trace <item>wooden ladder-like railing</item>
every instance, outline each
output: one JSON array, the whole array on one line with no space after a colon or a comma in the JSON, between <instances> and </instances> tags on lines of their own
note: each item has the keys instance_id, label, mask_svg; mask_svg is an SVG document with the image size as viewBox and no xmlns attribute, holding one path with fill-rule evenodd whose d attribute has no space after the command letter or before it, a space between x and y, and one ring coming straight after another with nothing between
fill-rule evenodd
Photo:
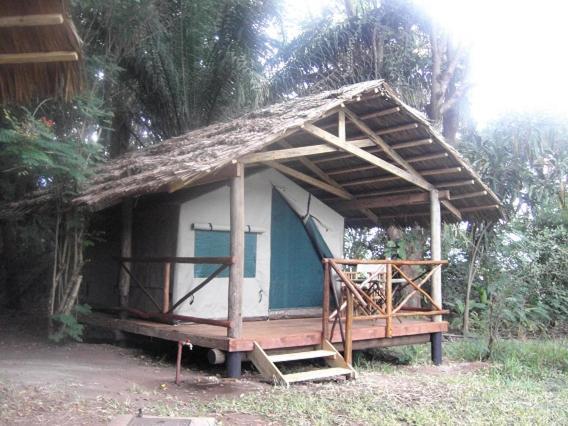
<instances>
[{"instance_id":1,"label":"wooden ladder-like railing","mask_svg":"<svg viewBox=\"0 0 568 426\"><path fill-rule=\"evenodd\" d=\"M336 326L338 326L344 349L344 357L347 364L352 364L352 343L353 323L362 320L385 320L385 338L393 338L393 321L402 317L434 317L448 313L423 287L442 266L447 264L447 260L376 260L354 259L323 259L324 269L322 323L322 339L333 341ZM341 266L355 266L360 264L377 265L376 271L357 281L350 272L343 270ZM423 269L418 275L412 278L403 270L403 266L415 266ZM420 298L421 307L407 306L415 298ZM335 309L331 312L332 301Z\"/></svg>"}]
</instances>

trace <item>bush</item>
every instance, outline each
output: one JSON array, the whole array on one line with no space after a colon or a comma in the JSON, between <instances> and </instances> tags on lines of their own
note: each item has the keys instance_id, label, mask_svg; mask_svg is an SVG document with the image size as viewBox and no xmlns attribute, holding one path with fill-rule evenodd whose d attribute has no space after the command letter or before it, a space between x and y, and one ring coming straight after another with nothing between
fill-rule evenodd
<instances>
[{"instance_id":1,"label":"bush","mask_svg":"<svg viewBox=\"0 0 568 426\"><path fill-rule=\"evenodd\" d=\"M84 329L84 326L77 321L77 314L87 315L91 313L91 307L86 304L83 305L76 305L73 309L72 313L68 314L57 314L52 317L56 331L49 336L49 339L58 343L67 339L71 339L78 342L82 342L82 337Z\"/></svg>"}]
</instances>

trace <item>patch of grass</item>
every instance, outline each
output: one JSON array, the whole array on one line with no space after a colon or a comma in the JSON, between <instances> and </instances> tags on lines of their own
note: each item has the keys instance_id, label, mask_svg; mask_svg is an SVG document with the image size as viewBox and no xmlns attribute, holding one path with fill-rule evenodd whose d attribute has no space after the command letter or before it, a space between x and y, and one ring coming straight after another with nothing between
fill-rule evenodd
<instances>
[{"instance_id":1,"label":"patch of grass","mask_svg":"<svg viewBox=\"0 0 568 426\"><path fill-rule=\"evenodd\" d=\"M485 360L488 354L488 348L486 339L476 338L471 338L469 339L465 338L463 339L456 340L449 342L444 342L443 349L444 357L449 360L453 361L468 362L472 362Z\"/></svg>"},{"instance_id":2,"label":"patch of grass","mask_svg":"<svg viewBox=\"0 0 568 426\"><path fill-rule=\"evenodd\" d=\"M526 341L512 340L501 340L497 342L491 354L490 359L494 365L494 370L504 376L511 378L518 378L529 377L537 379L544 379L561 375L568 375L568 339L560 339L558 340L530 340Z\"/></svg>"}]
</instances>

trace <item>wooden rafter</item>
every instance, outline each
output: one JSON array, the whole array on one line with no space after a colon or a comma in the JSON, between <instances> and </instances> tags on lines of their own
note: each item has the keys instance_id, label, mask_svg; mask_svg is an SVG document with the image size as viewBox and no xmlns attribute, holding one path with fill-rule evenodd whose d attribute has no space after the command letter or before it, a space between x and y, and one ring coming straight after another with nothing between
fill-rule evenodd
<instances>
[{"instance_id":1,"label":"wooden rafter","mask_svg":"<svg viewBox=\"0 0 568 426\"><path fill-rule=\"evenodd\" d=\"M393 107L382 110L368 113L361 116L362 119L368 119L381 117L389 115L394 114L401 111L401 107ZM320 126L321 128L326 129L335 127L335 123L331 123L324 125Z\"/></svg>"},{"instance_id":2,"label":"wooden rafter","mask_svg":"<svg viewBox=\"0 0 568 426\"><path fill-rule=\"evenodd\" d=\"M414 175L405 170L400 168L349 143L345 141L341 141L338 137L322 129L311 124L307 123L301 127L307 132L323 140L336 147L362 159L386 171L426 190L430 190L434 187L422 178Z\"/></svg>"},{"instance_id":3,"label":"wooden rafter","mask_svg":"<svg viewBox=\"0 0 568 426\"><path fill-rule=\"evenodd\" d=\"M474 212L482 210L487 210L498 209L501 207L497 204L493 204L489 205L485 205L479 206L467 207L460 210L465 213L471 212Z\"/></svg>"},{"instance_id":4,"label":"wooden rafter","mask_svg":"<svg viewBox=\"0 0 568 426\"><path fill-rule=\"evenodd\" d=\"M392 149L398 150L432 144L433 140L429 138L425 138L427 139L422 139L403 142L391 145ZM367 138L363 139L356 139L348 140L350 143L358 146L362 148L369 147L367 146L373 147L366 152L375 154L376 153L382 152L382 149L378 147L372 142ZM339 154L331 157L313 160L317 164L344 159L353 157L351 154ZM361 146L363 141L365 141L365 145Z\"/></svg>"},{"instance_id":5,"label":"wooden rafter","mask_svg":"<svg viewBox=\"0 0 568 426\"><path fill-rule=\"evenodd\" d=\"M395 162L399 164L411 173L418 177L425 176L424 172L419 173L413 168L411 164L403 158L379 136L385 133L385 129L381 131L374 131L355 114L347 108L344 108L345 112L351 121L367 136L387 153ZM461 220L462 217L458 209L449 201L445 200L442 204L453 214ZM411 124L408 125L398 126L397 131L407 130L411 128ZM419 127L417 123L413 123L415 128ZM461 173L461 168L457 168ZM394 131L394 128L389 129Z\"/></svg>"},{"instance_id":6,"label":"wooden rafter","mask_svg":"<svg viewBox=\"0 0 568 426\"><path fill-rule=\"evenodd\" d=\"M418 194L398 195L386 196L375 198L369 198L337 202L333 205L339 208L343 208L353 210L357 210L363 208L381 208L414 205L426 204L430 203L430 193L416 193ZM451 197L448 190L438 192L441 200L446 200Z\"/></svg>"},{"instance_id":7,"label":"wooden rafter","mask_svg":"<svg viewBox=\"0 0 568 426\"><path fill-rule=\"evenodd\" d=\"M478 192L474 192L466 193L462 194L452 195L452 200L462 199L475 198L486 196L489 193L486 191L476 191Z\"/></svg>"},{"instance_id":8,"label":"wooden rafter","mask_svg":"<svg viewBox=\"0 0 568 426\"><path fill-rule=\"evenodd\" d=\"M333 194L344 199L348 200L352 198L351 194L344 190L308 175L298 171L289 167L273 161L265 162L265 164L281 172L282 173L309 184L323 190Z\"/></svg>"},{"instance_id":9,"label":"wooden rafter","mask_svg":"<svg viewBox=\"0 0 568 426\"><path fill-rule=\"evenodd\" d=\"M344 108L344 112L357 127L390 157L397 163L409 172L417 176L419 176L415 169L388 144L380 137L381 133L378 131L374 131L362 120L347 108ZM418 127L417 123L412 123L416 126L414 128Z\"/></svg>"},{"instance_id":10,"label":"wooden rafter","mask_svg":"<svg viewBox=\"0 0 568 426\"><path fill-rule=\"evenodd\" d=\"M468 180L451 181L438 183L437 186L439 188L447 188L465 186L472 185L476 184L474 179L466 179Z\"/></svg>"},{"instance_id":11,"label":"wooden rafter","mask_svg":"<svg viewBox=\"0 0 568 426\"><path fill-rule=\"evenodd\" d=\"M299 161L306 167L326 182L331 185L344 190L339 183L329 176L321 169L309 159L304 157L299 157ZM378 223L378 218L373 212L368 209L361 209L362 213L375 223ZM280 144L286 147L291 147L285 140L281 140ZM355 197L347 191L345 192L350 194L351 199L355 199Z\"/></svg>"},{"instance_id":12,"label":"wooden rafter","mask_svg":"<svg viewBox=\"0 0 568 426\"><path fill-rule=\"evenodd\" d=\"M17 53L9 54L0 54L0 65L5 64L14 64L37 63L60 62L69 62L78 61L79 57L77 52L54 51L52 52Z\"/></svg>"},{"instance_id":13,"label":"wooden rafter","mask_svg":"<svg viewBox=\"0 0 568 426\"><path fill-rule=\"evenodd\" d=\"M381 183L393 181L400 179L400 176L384 176L380 177L373 177L355 180L343 183L341 184L344 186L355 186L365 184ZM445 174L450 174L463 172L461 167L451 167L453 168L439 169L433 169L425 170L418 173L422 176L435 176Z\"/></svg>"},{"instance_id":14,"label":"wooden rafter","mask_svg":"<svg viewBox=\"0 0 568 426\"><path fill-rule=\"evenodd\" d=\"M63 24L64 20L63 15L55 13L56 14L37 14L31 15L11 16L7 16L0 18L0 28L24 27L37 26L56 25Z\"/></svg>"},{"instance_id":15,"label":"wooden rafter","mask_svg":"<svg viewBox=\"0 0 568 426\"><path fill-rule=\"evenodd\" d=\"M333 175L344 174L354 172L370 170L374 169L374 166L370 165L365 165L361 166L352 167L347 169L339 169L335 170L327 171L327 174L331 176ZM448 157L448 153L443 152L445 153L427 155L419 156L407 159L408 163L413 163L426 161L431 160L446 158Z\"/></svg>"}]
</instances>

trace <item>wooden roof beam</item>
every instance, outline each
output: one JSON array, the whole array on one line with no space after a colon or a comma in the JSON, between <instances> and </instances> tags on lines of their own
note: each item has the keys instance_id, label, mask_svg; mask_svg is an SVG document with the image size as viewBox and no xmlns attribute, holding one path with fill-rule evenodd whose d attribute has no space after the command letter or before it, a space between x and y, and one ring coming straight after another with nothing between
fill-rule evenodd
<instances>
[{"instance_id":1,"label":"wooden roof beam","mask_svg":"<svg viewBox=\"0 0 568 426\"><path fill-rule=\"evenodd\" d=\"M461 211L465 213L474 212L482 210L489 210L498 209L501 207L497 204L493 204L489 205L486 205L470 207L462 208Z\"/></svg>"},{"instance_id":2,"label":"wooden roof beam","mask_svg":"<svg viewBox=\"0 0 568 426\"><path fill-rule=\"evenodd\" d=\"M374 169L374 166L368 165L360 166L353 167L346 169L340 169L328 171L326 173L331 176L341 174L350 173L356 171L363 171L370 170ZM430 155L426 155L414 157L407 159L408 163L413 163L432 160L446 158L450 155L444 152L444 153Z\"/></svg>"},{"instance_id":3,"label":"wooden roof beam","mask_svg":"<svg viewBox=\"0 0 568 426\"><path fill-rule=\"evenodd\" d=\"M404 142L391 145L393 149L397 150L432 144L433 140L430 138L425 138L427 139L422 139ZM373 153L378 153L383 151L382 149L376 146L367 137L366 139L355 139L347 141L353 144L360 144L363 140L368 144L365 146L371 146L373 147L366 152ZM313 160L316 164L348 158L353 157L349 154L342 154L335 156L321 159Z\"/></svg>"},{"instance_id":4,"label":"wooden roof beam","mask_svg":"<svg viewBox=\"0 0 568 426\"><path fill-rule=\"evenodd\" d=\"M435 189L432 185L426 181L422 177L418 177L409 172L394 165L378 157L371 154L366 151L338 138L334 135L324 130L309 123L304 124L306 125L301 126L305 131L337 148L349 153L366 161L374 165L378 168L382 169L390 173L424 189L428 190Z\"/></svg>"},{"instance_id":5,"label":"wooden roof beam","mask_svg":"<svg viewBox=\"0 0 568 426\"><path fill-rule=\"evenodd\" d=\"M339 183L329 176L309 159L305 157L299 157L300 163L322 179L324 181L331 185L336 187L336 188L344 190ZM373 212L368 209L361 209L362 213L375 223L378 223L378 218ZM281 140L280 144L288 148L292 147L285 140ZM345 192L350 194L352 200L356 198L347 191Z\"/></svg>"},{"instance_id":6,"label":"wooden roof beam","mask_svg":"<svg viewBox=\"0 0 568 426\"><path fill-rule=\"evenodd\" d=\"M428 204L430 203L430 194L425 192L415 194L386 196L374 198L369 198L357 200L341 201L332 204L336 207L352 210L357 210L363 208L387 208L401 206ZM440 200L446 200L450 199L450 194L448 190L439 191Z\"/></svg>"},{"instance_id":7,"label":"wooden roof beam","mask_svg":"<svg viewBox=\"0 0 568 426\"><path fill-rule=\"evenodd\" d=\"M446 188L457 187L473 185L475 184L475 180L473 179L468 179L466 180L452 181L442 182L437 184L438 189L439 188Z\"/></svg>"},{"instance_id":8,"label":"wooden roof beam","mask_svg":"<svg viewBox=\"0 0 568 426\"><path fill-rule=\"evenodd\" d=\"M382 177L375 177L360 179L339 184L346 186L353 186L367 184L380 183L394 181L401 178L398 176L384 176ZM462 167L451 167L453 168L437 169L425 170L420 172L420 176L430 176L446 174L459 173L463 171Z\"/></svg>"},{"instance_id":9,"label":"wooden roof beam","mask_svg":"<svg viewBox=\"0 0 568 426\"><path fill-rule=\"evenodd\" d=\"M419 123L412 123L400 126L374 131L370 128L355 114L347 108L344 108L345 113L354 124L396 162L416 177L421 178L427 175L423 172L417 172L409 162L403 158L389 145L381 138L381 135L407 130L414 129L419 127ZM451 213L461 220L462 218L461 214L457 208L451 204L447 199L441 202ZM461 173L461 167L459 168L454 168ZM431 185L431 189L436 188Z\"/></svg>"},{"instance_id":10,"label":"wooden roof beam","mask_svg":"<svg viewBox=\"0 0 568 426\"><path fill-rule=\"evenodd\" d=\"M452 200L466 199L471 198L475 198L482 197L488 195L488 191L477 191L479 192L474 192L466 193L462 194L452 195Z\"/></svg>"},{"instance_id":11,"label":"wooden roof beam","mask_svg":"<svg viewBox=\"0 0 568 426\"><path fill-rule=\"evenodd\" d=\"M351 122L352 122L373 142L378 146L390 157L397 163L409 172L417 177L420 177L414 168L380 137L380 131L375 132L370 128L358 117L351 111L347 108L342 109ZM419 126L415 123L411 123L415 126L415 128Z\"/></svg>"},{"instance_id":12,"label":"wooden roof beam","mask_svg":"<svg viewBox=\"0 0 568 426\"><path fill-rule=\"evenodd\" d=\"M330 184L298 171L289 167L273 161L269 161L264 164L275 169L291 177L309 184L344 199L348 200L352 199L352 195L346 191Z\"/></svg>"},{"instance_id":13,"label":"wooden roof beam","mask_svg":"<svg viewBox=\"0 0 568 426\"><path fill-rule=\"evenodd\" d=\"M382 110L377 111L361 115L361 117L363 120L372 118L376 118L394 114L401 111L401 108L397 106L398 107L393 107ZM330 123L319 127L325 129L332 128L336 126L336 124L334 123Z\"/></svg>"},{"instance_id":14,"label":"wooden roof beam","mask_svg":"<svg viewBox=\"0 0 568 426\"><path fill-rule=\"evenodd\" d=\"M327 144L323 144L319 145L316 145L301 147L282 149L248 154L238 159L245 164L249 164L261 162L283 160L294 160L302 157L330 153L337 152L341 149ZM367 140L360 140L352 144L354 146L360 148L375 146L370 140L366 139ZM318 163L317 161L313 161L314 165Z\"/></svg>"},{"instance_id":15,"label":"wooden roof beam","mask_svg":"<svg viewBox=\"0 0 568 426\"><path fill-rule=\"evenodd\" d=\"M78 61L79 57L77 52L55 51L51 52L17 53L11 54L0 54L0 65L9 64L43 63L54 62L69 62Z\"/></svg>"},{"instance_id":16,"label":"wooden roof beam","mask_svg":"<svg viewBox=\"0 0 568 426\"><path fill-rule=\"evenodd\" d=\"M35 14L16 16L6 16L0 18L0 28L22 27L39 26L56 25L63 24L64 20L63 15L55 13L57 14Z\"/></svg>"}]
</instances>

